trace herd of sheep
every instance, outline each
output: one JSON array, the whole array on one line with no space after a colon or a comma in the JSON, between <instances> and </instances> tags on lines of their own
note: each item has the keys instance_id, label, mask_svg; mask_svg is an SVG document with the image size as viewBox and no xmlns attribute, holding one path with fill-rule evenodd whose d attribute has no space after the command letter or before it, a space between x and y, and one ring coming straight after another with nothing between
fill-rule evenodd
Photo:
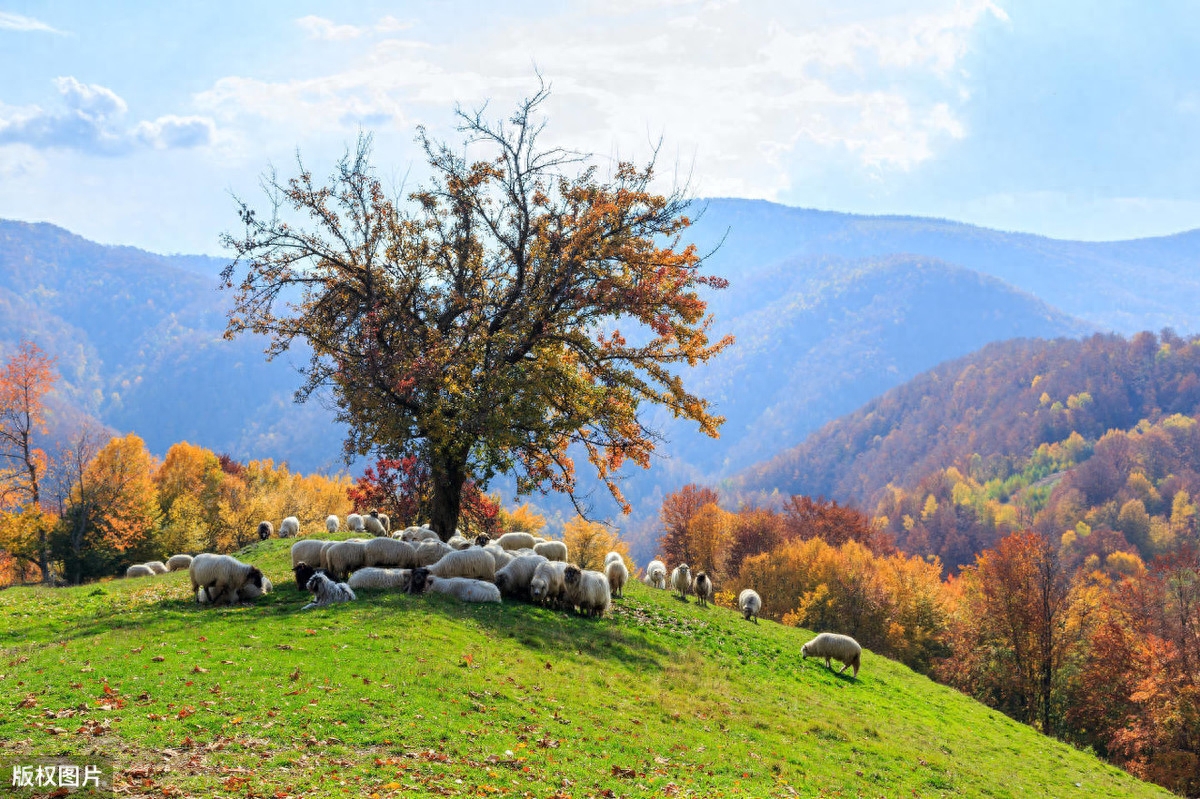
<instances>
[{"instance_id":1,"label":"herd of sheep","mask_svg":"<svg viewBox=\"0 0 1200 799\"><path fill-rule=\"evenodd\" d=\"M392 533L389 516L373 511L368 514L351 514L347 519L348 530L373 536L343 540L300 539L291 547L292 569L298 589L314 595L305 610L358 599L354 589L389 590L418 594L428 592L441 593L469 603L501 602L504 597L601 617L622 594L631 574L620 552L608 552L602 571L583 569L569 562L568 546L563 541L541 538L525 532L509 532L493 540L483 534L471 540L457 533L445 542L426 525ZM165 564L157 561L129 566L126 577L140 577L187 569L197 603L213 605L252 601L271 591L271 582L258 568L228 555L203 553L196 556L174 555ZM647 565L642 579L651 588L674 590L684 602L690 592L703 607L713 600L715 586L706 571L692 572L687 564L680 564L669 573L661 559ZM828 668L834 658L858 675L862 648L849 636L823 632L801 647L802 657L824 658ZM745 620L756 623L763 604L759 594L749 587L739 594L737 604ZM289 516L279 525L279 538L296 538L299 533L299 520ZM273 524L266 520L258 525L258 536L264 540L274 534ZM336 533L341 527L337 515L326 518L326 531Z\"/></svg>"}]
</instances>

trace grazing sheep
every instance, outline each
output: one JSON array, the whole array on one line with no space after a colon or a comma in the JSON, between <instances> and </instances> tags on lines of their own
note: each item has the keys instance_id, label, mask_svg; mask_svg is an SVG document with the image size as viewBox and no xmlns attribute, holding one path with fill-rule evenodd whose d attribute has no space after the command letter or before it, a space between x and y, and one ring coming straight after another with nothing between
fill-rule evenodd
<instances>
[{"instance_id":1,"label":"grazing sheep","mask_svg":"<svg viewBox=\"0 0 1200 799\"><path fill-rule=\"evenodd\" d=\"M261 589L263 585L264 576L257 567L243 563L232 556L207 553L201 553L195 557L189 567L189 573L193 594L204 586L213 604L219 604L227 592L231 603L238 592L246 585L252 584Z\"/></svg>"},{"instance_id":2,"label":"grazing sheep","mask_svg":"<svg viewBox=\"0 0 1200 799\"><path fill-rule=\"evenodd\" d=\"M294 566L302 561L317 566L321 566L321 550L326 544L333 543L317 539L302 539L293 544L291 548L291 559Z\"/></svg>"},{"instance_id":3,"label":"grazing sheep","mask_svg":"<svg viewBox=\"0 0 1200 799\"><path fill-rule=\"evenodd\" d=\"M536 543L533 536L529 533L521 532L511 532L501 535L495 542L497 545L506 550L533 549Z\"/></svg>"},{"instance_id":4,"label":"grazing sheep","mask_svg":"<svg viewBox=\"0 0 1200 799\"><path fill-rule=\"evenodd\" d=\"M372 510L372 513L362 517L362 519L365 531L376 537L381 537L388 534L378 517L376 512Z\"/></svg>"},{"instance_id":5,"label":"grazing sheep","mask_svg":"<svg viewBox=\"0 0 1200 799\"><path fill-rule=\"evenodd\" d=\"M646 568L644 579L647 585L660 589L666 589L667 578L666 566L661 560L653 560Z\"/></svg>"},{"instance_id":6,"label":"grazing sheep","mask_svg":"<svg viewBox=\"0 0 1200 799\"><path fill-rule=\"evenodd\" d=\"M424 581L424 590L451 596L463 602L474 603L501 602L501 594L496 585L485 581L459 577L439 577L429 574Z\"/></svg>"},{"instance_id":7,"label":"grazing sheep","mask_svg":"<svg viewBox=\"0 0 1200 799\"><path fill-rule=\"evenodd\" d=\"M604 571L607 580L609 584L612 596L619 597L623 597L623 589L629 577L629 572L622 558L618 557L616 560L612 560L607 563Z\"/></svg>"},{"instance_id":8,"label":"grazing sheep","mask_svg":"<svg viewBox=\"0 0 1200 799\"><path fill-rule=\"evenodd\" d=\"M824 658L828 669L832 670L830 659L836 659L843 663L843 667L838 673L844 673L847 668L853 668L853 676L857 677L861 661L862 647L850 636L832 633L821 633L801 647L802 658L813 657Z\"/></svg>"},{"instance_id":9,"label":"grazing sheep","mask_svg":"<svg viewBox=\"0 0 1200 799\"><path fill-rule=\"evenodd\" d=\"M447 553L436 562L428 566L428 571L431 575L439 577L462 577L492 581L496 581L496 571L494 557L484 549L474 547L464 550L453 550Z\"/></svg>"},{"instance_id":10,"label":"grazing sheep","mask_svg":"<svg viewBox=\"0 0 1200 799\"><path fill-rule=\"evenodd\" d=\"M605 574L591 570L582 570L574 565L568 565L564 570L564 590L565 600L568 605L576 607L581 615L594 616L602 616L611 606L611 595L609 583Z\"/></svg>"},{"instance_id":11,"label":"grazing sheep","mask_svg":"<svg viewBox=\"0 0 1200 799\"><path fill-rule=\"evenodd\" d=\"M691 587L691 579L690 570L687 564L681 564L674 569L671 574L670 581L671 587L679 592L680 598L686 602L686 596Z\"/></svg>"},{"instance_id":12,"label":"grazing sheep","mask_svg":"<svg viewBox=\"0 0 1200 799\"><path fill-rule=\"evenodd\" d=\"M706 607L708 603L712 601L714 590L712 581L704 570L697 573L694 582L694 591L701 607Z\"/></svg>"},{"instance_id":13,"label":"grazing sheep","mask_svg":"<svg viewBox=\"0 0 1200 799\"><path fill-rule=\"evenodd\" d=\"M752 589L747 588L740 593L738 599L738 606L744 616L744 620L750 621L752 616L754 623L757 624L759 614L762 604L761 598L757 592Z\"/></svg>"},{"instance_id":14,"label":"grazing sheep","mask_svg":"<svg viewBox=\"0 0 1200 799\"><path fill-rule=\"evenodd\" d=\"M293 538L298 536L300 524L298 518L294 516L289 516L282 521L279 528L279 538Z\"/></svg>"},{"instance_id":15,"label":"grazing sheep","mask_svg":"<svg viewBox=\"0 0 1200 799\"><path fill-rule=\"evenodd\" d=\"M154 571L144 564L136 564L128 567L125 574L126 578L147 577L154 576Z\"/></svg>"},{"instance_id":16,"label":"grazing sheep","mask_svg":"<svg viewBox=\"0 0 1200 799\"><path fill-rule=\"evenodd\" d=\"M416 548L415 553L417 566L429 566L439 561L447 554L453 550L445 543L435 538L434 540L426 540L421 542Z\"/></svg>"},{"instance_id":17,"label":"grazing sheep","mask_svg":"<svg viewBox=\"0 0 1200 799\"><path fill-rule=\"evenodd\" d=\"M526 556L516 557L505 566L495 572L494 579L495 584L503 595L523 599L529 599L530 583L537 566L541 563L549 562L543 556L533 554ZM486 552L486 550L477 549L472 551Z\"/></svg>"},{"instance_id":18,"label":"grazing sheep","mask_svg":"<svg viewBox=\"0 0 1200 799\"><path fill-rule=\"evenodd\" d=\"M314 601L304 606L301 610L323 607L336 603L352 601L358 599L352 590L345 582L335 582L321 572L317 572L309 580L306 586L307 590L314 594Z\"/></svg>"},{"instance_id":19,"label":"grazing sheep","mask_svg":"<svg viewBox=\"0 0 1200 799\"><path fill-rule=\"evenodd\" d=\"M274 532L273 524L269 521L261 521L257 527L257 534L260 540L261 541L270 538Z\"/></svg>"},{"instance_id":20,"label":"grazing sheep","mask_svg":"<svg viewBox=\"0 0 1200 799\"><path fill-rule=\"evenodd\" d=\"M165 564L160 561L152 561L144 563L144 565L151 569L156 575L168 573L169 569Z\"/></svg>"},{"instance_id":21,"label":"grazing sheep","mask_svg":"<svg viewBox=\"0 0 1200 799\"><path fill-rule=\"evenodd\" d=\"M389 515L381 512L382 513L378 513L378 518L383 525L386 533L390 536L391 530L391 521Z\"/></svg>"},{"instance_id":22,"label":"grazing sheep","mask_svg":"<svg viewBox=\"0 0 1200 799\"><path fill-rule=\"evenodd\" d=\"M493 543L485 545L481 548L492 554L496 564L497 569L503 568L517 556Z\"/></svg>"},{"instance_id":23,"label":"grazing sheep","mask_svg":"<svg viewBox=\"0 0 1200 799\"><path fill-rule=\"evenodd\" d=\"M433 531L426 527L410 526L404 530L401 536L401 540L417 543L425 541L440 541L440 537Z\"/></svg>"},{"instance_id":24,"label":"grazing sheep","mask_svg":"<svg viewBox=\"0 0 1200 799\"><path fill-rule=\"evenodd\" d=\"M605 568L610 563L617 560L623 560L623 556L618 552L614 551L607 552L604 563Z\"/></svg>"},{"instance_id":25,"label":"grazing sheep","mask_svg":"<svg viewBox=\"0 0 1200 799\"><path fill-rule=\"evenodd\" d=\"M362 532L365 530L362 516L356 513L353 513L347 516L347 527L350 532Z\"/></svg>"},{"instance_id":26,"label":"grazing sheep","mask_svg":"<svg viewBox=\"0 0 1200 799\"><path fill-rule=\"evenodd\" d=\"M335 542L324 553L325 564L326 570L332 578L344 581L351 572L366 566L366 539L349 539L344 541Z\"/></svg>"},{"instance_id":27,"label":"grazing sheep","mask_svg":"<svg viewBox=\"0 0 1200 799\"><path fill-rule=\"evenodd\" d=\"M535 553L541 555L551 561L564 562L568 561L568 549L566 545L563 541L553 540L544 541L535 544L533 548Z\"/></svg>"},{"instance_id":28,"label":"grazing sheep","mask_svg":"<svg viewBox=\"0 0 1200 799\"><path fill-rule=\"evenodd\" d=\"M321 568L312 566L302 560L294 565L292 570L294 575L296 586L299 591L303 591L307 590L307 583L314 573L319 571L324 572Z\"/></svg>"},{"instance_id":29,"label":"grazing sheep","mask_svg":"<svg viewBox=\"0 0 1200 799\"><path fill-rule=\"evenodd\" d=\"M365 542L365 567L411 568L416 565L416 550L412 545L406 542L387 537L373 538Z\"/></svg>"},{"instance_id":30,"label":"grazing sheep","mask_svg":"<svg viewBox=\"0 0 1200 799\"><path fill-rule=\"evenodd\" d=\"M408 569L398 569L367 567L355 572L348 580L347 585L352 589L374 589L408 591L411 582L412 570Z\"/></svg>"},{"instance_id":31,"label":"grazing sheep","mask_svg":"<svg viewBox=\"0 0 1200 799\"><path fill-rule=\"evenodd\" d=\"M170 557L166 564L169 571L185 570L189 567L192 561L192 556L185 554L178 554Z\"/></svg>"},{"instance_id":32,"label":"grazing sheep","mask_svg":"<svg viewBox=\"0 0 1200 799\"><path fill-rule=\"evenodd\" d=\"M550 605L556 605L560 603L563 597L565 587L564 574L568 564L563 562L555 561L539 562L535 569L529 585L529 595L531 600L536 603Z\"/></svg>"},{"instance_id":33,"label":"grazing sheep","mask_svg":"<svg viewBox=\"0 0 1200 799\"><path fill-rule=\"evenodd\" d=\"M340 521L337 515L329 515L325 521L325 525L327 530L330 534L337 533L340 527Z\"/></svg>"}]
</instances>

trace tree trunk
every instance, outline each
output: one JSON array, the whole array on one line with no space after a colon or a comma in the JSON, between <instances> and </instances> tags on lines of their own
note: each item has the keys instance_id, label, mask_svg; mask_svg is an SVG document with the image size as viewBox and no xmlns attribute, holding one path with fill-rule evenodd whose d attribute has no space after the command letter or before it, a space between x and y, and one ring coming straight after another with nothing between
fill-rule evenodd
<instances>
[{"instance_id":1,"label":"tree trunk","mask_svg":"<svg viewBox=\"0 0 1200 799\"><path fill-rule=\"evenodd\" d=\"M462 489L467 476L467 454L452 453L448 455L436 453L431 456L430 468L432 487L430 514L430 526L439 536L442 541L446 541L456 533L461 507Z\"/></svg>"}]
</instances>

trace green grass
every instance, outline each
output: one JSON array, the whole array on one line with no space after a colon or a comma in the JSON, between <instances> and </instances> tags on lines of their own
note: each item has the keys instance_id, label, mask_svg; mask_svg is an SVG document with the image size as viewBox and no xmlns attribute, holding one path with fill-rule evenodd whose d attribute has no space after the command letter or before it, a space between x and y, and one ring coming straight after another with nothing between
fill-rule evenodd
<instances>
[{"instance_id":1,"label":"green grass","mask_svg":"<svg viewBox=\"0 0 1200 799\"><path fill-rule=\"evenodd\" d=\"M0 760L99 753L113 757L131 794L159 796L687 796L840 796L1135 797L1168 795L1083 752L1051 740L890 660L866 653L858 680L835 676L819 662L798 657L808 633L764 621L756 627L725 608L701 609L635 583L609 619L587 620L522 604L464 606L446 598L366 593L356 603L301 613L306 601L290 581L288 542L268 541L242 553L272 578L276 591L254 606L202 610L191 601L186 573L62 589L10 589L0 594Z\"/></svg>"}]
</instances>

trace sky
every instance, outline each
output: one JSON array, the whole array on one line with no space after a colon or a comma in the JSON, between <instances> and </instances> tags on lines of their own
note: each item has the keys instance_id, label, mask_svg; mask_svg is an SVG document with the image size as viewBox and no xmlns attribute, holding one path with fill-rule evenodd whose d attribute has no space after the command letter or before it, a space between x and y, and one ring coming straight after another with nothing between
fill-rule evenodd
<instances>
[{"instance_id":1,"label":"sky","mask_svg":"<svg viewBox=\"0 0 1200 799\"><path fill-rule=\"evenodd\" d=\"M551 87L544 142L593 153L599 165L648 158L656 146L663 184L686 181L693 195L759 198L796 206L861 213L933 216L1062 238L1105 240L1159 235L1200 227L1200 9L1191 2L866 0L754 2L669 0L572 2L308 2L256 0L155 3L0 2L0 217L54 223L97 241L169 252L222 254L218 235L237 226L235 195L256 201L264 169L295 173L297 153L313 171L326 172L362 130L375 135L375 165L397 192L419 184L423 173L415 127L453 142L455 105L500 117L537 88L539 73Z\"/></svg>"}]
</instances>

